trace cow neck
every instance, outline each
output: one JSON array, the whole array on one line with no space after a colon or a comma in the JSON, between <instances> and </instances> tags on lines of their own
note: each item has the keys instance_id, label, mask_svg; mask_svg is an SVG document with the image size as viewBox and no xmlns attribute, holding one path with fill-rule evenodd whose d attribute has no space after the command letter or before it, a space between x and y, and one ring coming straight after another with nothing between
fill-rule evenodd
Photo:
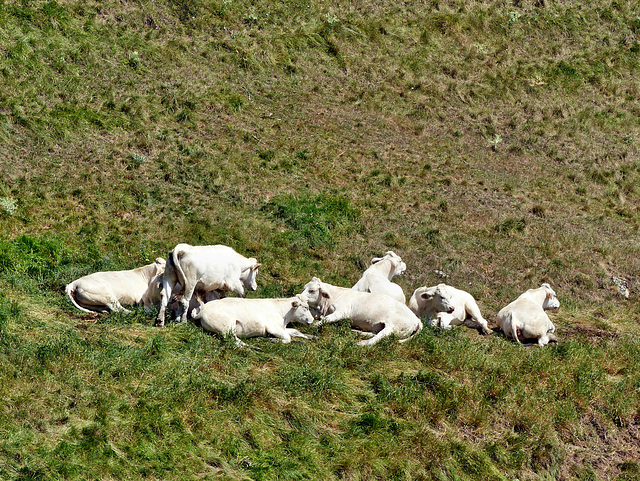
<instances>
[{"instance_id":1,"label":"cow neck","mask_svg":"<svg viewBox=\"0 0 640 481\"><path fill-rule=\"evenodd\" d=\"M384 275L388 280L391 280L393 276L394 268L392 261L389 259L384 259L371 266L380 273Z\"/></svg>"}]
</instances>

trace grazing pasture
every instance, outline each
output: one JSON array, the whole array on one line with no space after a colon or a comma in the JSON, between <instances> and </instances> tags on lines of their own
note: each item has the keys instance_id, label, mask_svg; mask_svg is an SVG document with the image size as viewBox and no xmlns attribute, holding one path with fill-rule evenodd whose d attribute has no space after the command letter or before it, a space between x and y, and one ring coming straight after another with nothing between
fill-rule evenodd
<instances>
[{"instance_id":1,"label":"grazing pasture","mask_svg":"<svg viewBox=\"0 0 640 481\"><path fill-rule=\"evenodd\" d=\"M559 2L554 0L393 2L386 0L333 2L198 0L5 0L0 6L0 405L0 478L9 480L160 479L442 479L636 479L640 474L639 276L640 178L640 10L636 1ZM64 294L65 285L92 272L129 270L165 257L176 244L229 246L262 263L254 298L284 298L298 294L313 275L335 286L353 287L372 259L391 250L401 256L407 272L393 279L408 295L418 287L447 283L472 294L492 328L498 311L527 289L550 283L562 306L550 315L558 341L542 348L521 346L499 334L484 336L460 326L447 331L426 327L404 344L391 337L365 349L345 322L300 330L318 338L283 344L252 338L248 349L237 350L234 339L211 336L192 323L168 322L165 328L154 327L154 313L88 315L75 309Z\"/></svg>"}]
</instances>

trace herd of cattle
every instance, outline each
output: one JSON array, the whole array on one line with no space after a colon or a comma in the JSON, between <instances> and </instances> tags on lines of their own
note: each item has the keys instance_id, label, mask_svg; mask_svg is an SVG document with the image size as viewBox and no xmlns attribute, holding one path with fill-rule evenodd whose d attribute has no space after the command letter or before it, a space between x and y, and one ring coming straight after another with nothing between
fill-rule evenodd
<instances>
[{"instance_id":1,"label":"herd of cattle","mask_svg":"<svg viewBox=\"0 0 640 481\"><path fill-rule=\"evenodd\" d=\"M349 319L353 328L366 338L359 345L372 345L387 336L394 335L405 342L423 328L421 318L428 319L432 325L445 329L462 324L481 330L485 334L493 333L471 294L445 284L416 288L407 305L402 288L390 279L406 272L406 265L398 255L389 250L382 258L374 258L357 283L351 289L328 284L315 277L306 284L302 293L290 298L278 299L245 299L245 290L257 290L256 278L260 265L255 258L246 258L228 246L194 246L179 243L169 254L166 261L160 257L153 263L133 270L98 272L79 278L66 286L67 295L75 307L85 312L129 311L122 306L142 304L149 311L153 305L160 306L156 325L164 326L167 309L184 323L189 318L200 323L203 329L220 335L233 334L239 347L245 345L239 338L273 336L288 344L293 337L313 338L287 325L293 321L308 325L314 322L313 308L319 318L317 325ZM536 289L530 289L498 312L497 325L510 338L537 342L541 346L555 340L555 328L545 311L560 307L555 293L547 283ZM239 297L223 297L228 292L235 292Z\"/></svg>"}]
</instances>

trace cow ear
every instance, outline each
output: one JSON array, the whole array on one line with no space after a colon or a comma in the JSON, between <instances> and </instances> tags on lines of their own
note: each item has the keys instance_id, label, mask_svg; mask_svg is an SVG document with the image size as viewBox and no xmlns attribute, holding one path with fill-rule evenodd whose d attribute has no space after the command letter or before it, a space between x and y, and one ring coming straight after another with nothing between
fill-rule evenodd
<instances>
[{"instance_id":1,"label":"cow ear","mask_svg":"<svg viewBox=\"0 0 640 481\"><path fill-rule=\"evenodd\" d=\"M424 292L420 294L420 297L425 300L429 300L433 298L433 294L426 292Z\"/></svg>"},{"instance_id":2,"label":"cow ear","mask_svg":"<svg viewBox=\"0 0 640 481\"><path fill-rule=\"evenodd\" d=\"M382 259L383 261L383 258L377 257L373 258L372 257L371 264L375 264L381 261Z\"/></svg>"},{"instance_id":3,"label":"cow ear","mask_svg":"<svg viewBox=\"0 0 640 481\"><path fill-rule=\"evenodd\" d=\"M256 270L260 268L262 264L260 263L256 263L255 265L251 267L252 270Z\"/></svg>"},{"instance_id":4,"label":"cow ear","mask_svg":"<svg viewBox=\"0 0 640 481\"><path fill-rule=\"evenodd\" d=\"M291 304L294 309L299 307L300 305L300 304L297 300L293 300Z\"/></svg>"},{"instance_id":5,"label":"cow ear","mask_svg":"<svg viewBox=\"0 0 640 481\"><path fill-rule=\"evenodd\" d=\"M327 299L331 298L330 297L329 293L322 291L321 292L321 296Z\"/></svg>"}]
</instances>

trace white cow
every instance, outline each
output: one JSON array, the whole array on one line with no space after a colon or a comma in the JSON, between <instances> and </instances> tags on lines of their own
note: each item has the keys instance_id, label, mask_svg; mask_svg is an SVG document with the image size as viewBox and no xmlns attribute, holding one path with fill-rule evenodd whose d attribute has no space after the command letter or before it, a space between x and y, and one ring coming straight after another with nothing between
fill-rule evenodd
<instances>
[{"instance_id":1,"label":"white cow","mask_svg":"<svg viewBox=\"0 0 640 481\"><path fill-rule=\"evenodd\" d=\"M388 251L382 258L376 257L371 260L371 265L363 274L361 279L351 288L358 291L389 295L404 304L406 300L403 289L397 284L390 281L396 275L401 275L405 273L406 269L406 265L399 256L392 251Z\"/></svg>"},{"instance_id":2,"label":"white cow","mask_svg":"<svg viewBox=\"0 0 640 481\"><path fill-rule=\"evenodd\" d=\"M182 285L184 291L181 301L182 308L181 313L181 322L186 322L190 302L195 290L211 291L218 290L223 292L232 291L244 298L245 289L257 290L256 275L260 266L254 258L247 258L238 253L230 247L222 245L206 246L192 246L188 244L178 244L170 253L167 259L167 264L163 280L163 290L160 310L156 324L163 327L165 319L165 310L178 284Z\"/></svg>"},{"instance_id":3,"label":"white cow","mask_svg":"<svg viewBox=\"0 0 640 481\"><path fill-rule=\"evenodd\" d=\"M305 287L302 295L307 298L310 306L318 308L323 317L316 325L330 323L349 318L354 328L374 334L371 338L360 342L359 345L373 345L381 339L393 334L405 340L418 332L422 329L422 323L419 318L414 315L408 307L389 296L357 291L346 288L338 287L325 283L314 277Z\"/></svg>"},{"instance_id":4,"label":"white cow","mask_svg":"<svg viewBox=\"0 0 640 481\"><path fill-rule=\"evenodd\" d=\"M307 302L303 297L298 295L294 297L281 299L255 299L227 298L208 302L193 310L192 315L193 320L199 320L203 329L223 336L228 333L233 334L236 340L236 345L242 347L247 345L239 338L264 337L270 335L280 339L284 343L291 343L291 337L314 338L286 326L293 321L308 325L314 321Z\"/></svg>"},{"instance_id":5,"label":"white cow","mask_svg":"<svg viewBox=\"0 0 640 481\"><path fill-rule=\"evenodd\" d=\"M493 334L487 322L483 317L473 296L467 292L442 283L436 286L430 287L423 286L416 289L409 301L409 307L418 317L425 315L434 320L439 327L446 329L463 324L472 327L481 329L484 334Z\"/></svg>"},{"instance_id":6,"label":"white cow","mask_svg":"<svg viewBox=\"0 0 640 481\"><path fill-rule=\"evenodd\" d=\"M130 313L123 305L132 305L143 304L146 310L150 310L150 306L160 300L158 295L157 282L165 269L165 259L157 258L154 263L131 270L98 272L82 277L68 284L65 289L67 295L75 307L87 313L112 311Z\"/></svg>"},{"instance_id":7,"label":"white cow","mask_svg":"<svg viewBox=\"0 0 640 481\"><path fill-rule=\"evenodd\" d=\"M539 346L544 346L550 341L556 341L555 328L545 311L559 308L560 304L555 293L549 284L543 283L540 288L527 290L515 300L499 311L497 318L498 326L502 329L506 336L515 339L519 344L521 339L536 339Z\"/></svg>"}]
</instances>

